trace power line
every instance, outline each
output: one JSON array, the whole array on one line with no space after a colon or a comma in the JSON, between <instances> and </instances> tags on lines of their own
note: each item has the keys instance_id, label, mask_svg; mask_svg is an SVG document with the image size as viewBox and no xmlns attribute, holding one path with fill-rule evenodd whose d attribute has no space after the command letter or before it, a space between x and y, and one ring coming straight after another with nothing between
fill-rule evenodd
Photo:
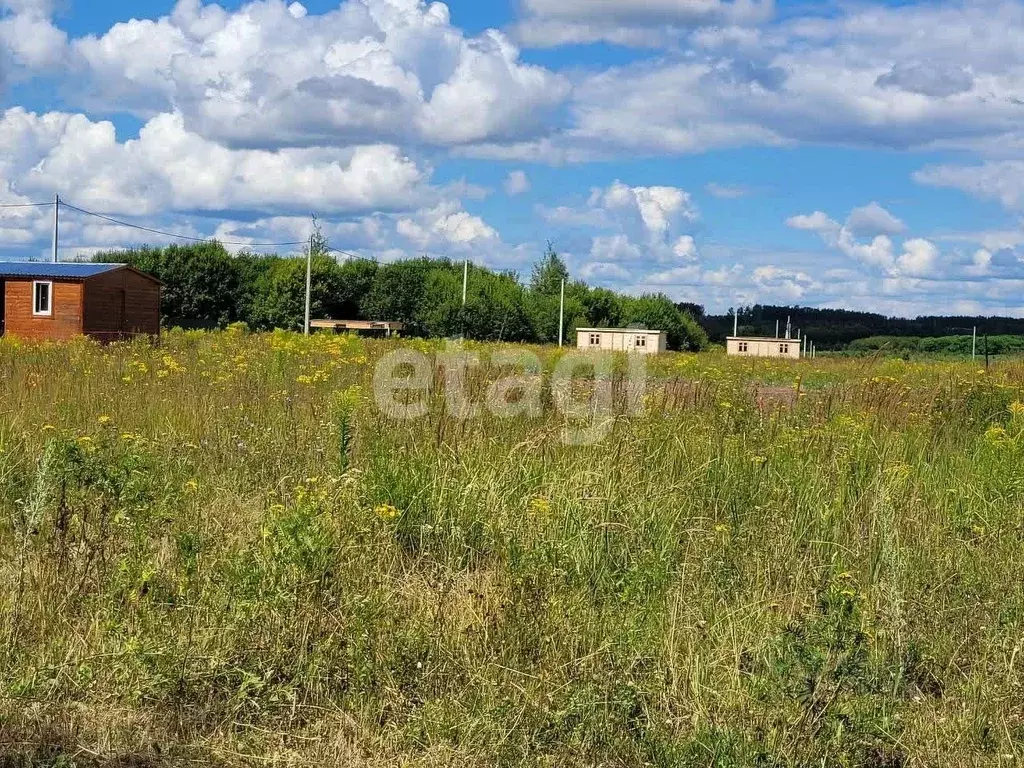
<instances>
[{"instance_id":1,"label":"power line","mask_svg":"<svg viewBox=\"0 0 1024 768\"><path fill-rule=\"evenodd\" d=\"M39 203L4 204L0 204L0 209L28 208L35 207L40 207L53 206L54 202L41 202Z\"/></svg>"},{"instance_id":2,"label":"power line","mask_svg":"<svg viewBox=\"0 0 1024 768\"><path fill-rule=\"evenodd\" d=\"M109 216L84 209L73 205L62 200L60 205L83 214L101 219L120 226L131 228L163 236L197 242L217 242L223 245L227 245L243 247L275 247L301 245L305 244L306 240L271 243L255 243L235 241L226 241L215 238L204 238L165 231L123 221ZM53 205L52 202L45 205Z\"/></svg>"},{"instance_id":3,"label":"power line","mask_svg":"<svg viewBox=\"0 0 1024 768\"><path fill-rule=\"evenodd\" d=\"M334 248L328 244L325 246L327 251L340 254L354 259L366 261L374 263L378 263L376 259L365 257L345 250Z\"/></svg>"}]
</instances>

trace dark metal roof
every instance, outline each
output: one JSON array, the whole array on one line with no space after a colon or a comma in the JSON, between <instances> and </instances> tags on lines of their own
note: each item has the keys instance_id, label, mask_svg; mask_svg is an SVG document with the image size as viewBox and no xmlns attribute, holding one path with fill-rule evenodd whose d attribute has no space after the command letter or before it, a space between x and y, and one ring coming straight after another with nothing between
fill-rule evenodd
<instances>
[{"instance_id":1,"label":"dark metal roof","mask_svg":"<svg viewBox=\"0 0 1024 768\"><path fill-rule=\"evenodd\" d=\"M125 264L103 263L61 263L45 262L12 261L8 262L0 262L0 277L15 277L74 280L84 280L107 272L125 267Z\"/></svg>"}]
</instances>

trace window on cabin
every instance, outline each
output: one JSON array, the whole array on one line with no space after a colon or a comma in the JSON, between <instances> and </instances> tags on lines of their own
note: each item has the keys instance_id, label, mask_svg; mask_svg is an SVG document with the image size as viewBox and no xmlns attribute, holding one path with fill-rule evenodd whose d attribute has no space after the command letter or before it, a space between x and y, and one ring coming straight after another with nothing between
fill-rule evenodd
<instances>
[{"instance_id":1,"label":"window on cabin","mask_svg":"<svg viewBox=\"0 0 1024 768\"><path fill-rule=\"evenodd\" d=\"M748 353L749 349L749 346L747 342L739 342L738 349L739 353Z\"/></svg>"},{"instance_id":2,"label":"window on cabin","mask_svg":"<svg viewBox=\"0 0 1024 768\"><path fill-rule=\"evenodd\" d=\"M597 333L591 333L589 336L589 342L590 346L599 346L601 342L601 335Z\"/></svg>"},{"instance_id":3,"label":"window on cabin","mask_svg":"<svg viewBox=\"0 0 1024 768\"><path fill-rule=\"evenodd\" d=\"M646 348L647 344L647 336L637 336L635 339L635 346L638 348Z\"/></svg>"},{"instance_id":4,"label":"window on cabin","mask_svg":"<svg viewBox=\"0 0 1024 768\"><path fill-rule=\"evenodd\" d=\"M46 281L34 281L33 286L33 315L40 316L48 316L52 315L52 282Z\"/></svg>"},{"instance_id":5,"label":"window on cabin","mask_svg":"<svg viewBox=\"0 0 1024 768\"><path fill-rule=\"evenodd\" d=\"M780 354L786 355L789 354L789 345L787 344L780 344Z\"/></svg>"}]
</instances>

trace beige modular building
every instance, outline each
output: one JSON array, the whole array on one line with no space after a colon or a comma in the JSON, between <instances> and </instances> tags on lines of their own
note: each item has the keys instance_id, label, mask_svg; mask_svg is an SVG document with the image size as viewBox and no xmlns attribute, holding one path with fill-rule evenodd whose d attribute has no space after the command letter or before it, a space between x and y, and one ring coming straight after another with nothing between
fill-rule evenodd
<instances>
[{"instance_id":1,"label":"beige modular building","mask_svg":"<svg viewBox=\"0 0 1024 768\"><path fill-rule=\"evenodd\" d=\"M801 359L801 340L795 339L758 337L727 337L727 355L734 356L769 357L797 359Z\"/></svg>"},{"instance_id":2,"label":"beige modular building","mask_svg":"<svg viewBox=\"0 0 1024 768\"><path fill-rule=\"evenodd\" d=\"M609 351L621 351L645 354L657 354L667 351L667 332L655 330L624 328L577 328L577 345L579 349Z\"/></svg>"}]
</instances>

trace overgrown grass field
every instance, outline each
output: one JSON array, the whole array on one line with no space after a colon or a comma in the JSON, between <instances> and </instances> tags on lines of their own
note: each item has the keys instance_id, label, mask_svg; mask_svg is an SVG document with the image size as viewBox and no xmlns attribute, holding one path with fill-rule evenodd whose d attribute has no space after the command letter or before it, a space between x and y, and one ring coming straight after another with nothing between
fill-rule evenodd
<instances>
[{"instance_id":1,"label":"overgrown grass field","mask_svg":"<svg viewBox=\"0 0 1024 768\"><path fill-rule=\"evenodd\" d=\"M870 360L738 361L719 355L667 355L652 363L646 415L615 417L604 440L568 446L544 374L540 413L458 420L434 391L425 418L391 421L375 407L371 377L380 356L401 346L434 353L433 343L236 333L168 333L160 343L29 345L0 341L0 764L459 766L1008 766L1024 756L1024 585L1024 366ZM471 375L477 392L501 373L485 364ZM560 353L538 350L549 366Z\"/></svg>"}]
</instances>

